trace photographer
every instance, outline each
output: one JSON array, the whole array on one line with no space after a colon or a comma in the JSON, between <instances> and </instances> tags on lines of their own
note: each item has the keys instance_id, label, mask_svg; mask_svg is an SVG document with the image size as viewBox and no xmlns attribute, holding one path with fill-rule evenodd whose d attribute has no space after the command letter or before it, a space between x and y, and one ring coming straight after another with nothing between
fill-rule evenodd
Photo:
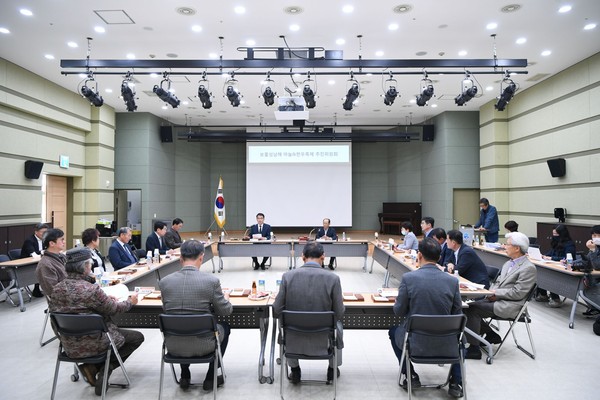
<instances>
[{"instance_id":1,"label":"photographer","mask_svg":"<svg viewBox=\"0 0 600 400\"><path fill-rule=\"evenodd\" d=\"M590 250L586 257L580 262L579 269L587 273L591 272L595 270L600 270L600 225L596 225L591 228L591 239L586 242L586 246ZM591 275L588 275L588 279L586 287L584 291L587 296L594 297L599 297L600 293L598 282L598 279L594 279ZM590 307L582 314L588 316L592 316L600 314L600 310Z\"/></svg>"}]
</instances>

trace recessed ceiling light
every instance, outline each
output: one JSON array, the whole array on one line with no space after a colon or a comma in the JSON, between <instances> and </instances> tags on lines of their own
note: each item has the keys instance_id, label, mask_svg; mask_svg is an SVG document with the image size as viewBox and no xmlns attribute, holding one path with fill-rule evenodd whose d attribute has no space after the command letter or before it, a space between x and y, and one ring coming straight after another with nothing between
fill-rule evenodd
<instances>
[{"instance_id":1,"label":"recessed ceiling light","mask_svg":"<svg viewBox=\"0 0 600 400\"><path fill-rule=\"evenodd\" d=\"M246 11L245 7L241 6L236 6L234 9L235 13L240 14L244 14Z\"/></svg>"},{"instance_id":2,"label":"recessed ceiling light","mask_svg":"<svg viewBox=\"0 0 600 400\"><path fill-rule=\"evenodd\" d=\"M240 103L241 104L245 104L246 103L245 100L241 100Z\"/></svg>"},{"instance_id":3,"label":"recessed ceiling light","mask_svg":"<svg viewBox=\"0 0 600 400\"><path fill-rule=\"evenodd\" d=\"M487 86L485 90L487 91L491 91L495 88L492 86Z\"/></svg>"},{"instance_id":4,"label":"recessed ceiling light","mask_svg":"<svg viewBox=\"0 0 600 400\"><path fill-rule=\"evenodd\" d=\"M292 6L284 8L284 12L294 15L299 14L303 12L303 10L301 7L297 6Z\"/></svg>"},{"instance_id":5,"label":"recessed ceiling light","mask_svg":"<svg viewBox=\"0 0 600 400\"><path fill-rule=\"evenodd\" d=\"M299 73L294 73L293 76L297 78L301 76L301 74Z\"/></svg>"},{"instance_id":6,"label":"recessed ceiling light","mask_svg":"<svg viewBox=\"0 0 600 400\"><path fill-rule=\"evenodd\" d=\"M491 30L496 29L498 25L497 23L493 22L492 23L488 23L486 26L486 29Z\"/></svg>"},{"instance_id":7,"label":"recessed ceiling light","mask_svg":"<svg viewBox=\"0 0 600 400\"><path fill-rule=\"evenodd\" d=\"M176 9L176 12L182 15L187 16L191 16L196 14L196 12L193 8L187 7L180 7Z\"/></svg>"},{"instance_id":8,"label":"recessed ceiling light","mask_svg":"<svg viewBox=\"0 0 600 400\"><path fill-rule=\"evenodd\" d=\"M501 8L501 12L507 13L512 12L514 12L520 9L522 7L518 4L511 4Z\"/></svg>"},{"instance_id":9,"label":"recessed ceiling light","mask_svg":"<svg viewBox=\"0 0 600 400\"><path fill-rule=\"evenodd\" d=\"M56 59L54 58L56 57L51 54L45 54L45 56L44 57L49 60L51 60Z\"/></svg>"},{"instance_id":10,"label":"recessed ceiling light","mask_svg":"<svg viewBox=\"0 0 600 400\"><path fill-rule=\"evenodd\" d=\"M399 27L400 26L396 23L392 23L388 25L388 29L391 30L397 30Z\"/></svg>"},{"instance_id":11,"label":"recessed ceiling light","mask_svg":"<svg viewBox=\"0 0 600 400\"><path fill-rule=\"evenodd\" d=\"M95 32L100 33L105 33L106 31L104 27L100 26L95 26L97 27L94 27Z\"/></svg>"},{"instance_id":12,"label":"recessed ceiling light","mask_svg":"<svg viewBox=\"0 0 600 400\"><path fill-rule=\"evenodd\" d=\"M542 57L543 56L547 56L551 55L552 52L549 50L545 50L541 52Z\"/></svg>"},{"instance_id":13,"label":"recessed ceiling light","mask_svg":"<svg viewBox=\"0 0 600 400\"><path fill-rule=\"evenodd\" d=\"M155 73L151 73L150 76L152 78L158 78L159 76L159 74Z\"/></svg>"},{"instance_id":14,"label":"recessed ceiling light","mask_svg":"<svg viewBox=\"0 0 600 400\"><path fill-rule=\"evenodd\" d=\"M0 28L0 33L7 34L11 33L10 32L7 28L1 27Z\"/></svg>"},{"instance_id":15,"label":"recessed ceiling light","mask_svg":"<svg viewBox=\"0 0 600 400\"><path fill-rule=\"evenodd\" d=\"M218 58L218 55L215 53L209 53L209 58L214 59Z\"/></svg>"},{"instance_id":16,"label":"recessed ceiling light","mask_svg":"<svg viewBox=\"0 0 600 400\"><path fill-rule=\"evenodd\" d=\"M252 46L256 45L256 44L255 40L251 39L249 39L246 41L246 45L248 46Z\"/></svg>"},{"instance_id":17,"label":"recessed ceiling light","mask_svg":"<svg viewBox=\"0 0 600 400\"><path fill-rule=\"evenodd\" d=\"M370 73L368 73L364 76L371 76L374 74Z\"/></svg>"},{"instance_id":18,"label":"recessed ceiling light","mask_svg":"<svg viewBox=\"0 0 600 400\"><path fill-rule=\"evenodd\" d=\"M199 25L194 25L191 27L192 31L196 32L200 32L202 31L202 27Z\"/></svg>"},{"instance_id":19,"label":"recessed ceiling light","mask_svg":"<svg viewBox=\"0 0 600 400\"><path fill-rule=\"evenodd\" d=\"M436 104L431 104L432 109L433 108L437 108L439 106Z\"/></svg>"},{"instance_id":20,"label":"recessed ceiling light","mask_svg":"<svg viewBox=\"0 0 600 400\"><path fill-rule=\"evenodd\" d=\"M570 11L571 11L572 8L571 5L563 5L565 6L561 6L558 11L560 13L566 13Z\"/></svg>"},{"instance_id":21,"label":"recessed ceiling light","mask_svg":"<svg viewBox=\"0 0 600 400\"><path fill-rule=\"evenodd\" d=\"M184 105L188 105L190 103L187 101L182 101L183 106Z\"/></svg>"},{"instance_id":22,"label":"recessed ceiling light","mask_svg":"<svg viewBox=\"0 0 600 400\"><path fill-rule=\"evenodd\" d=\"M328 83L330 85L334 85L335 84L335 80L329 80Z\"/></svg>"},{"instance_id":23,"label":"recessed ceiling light","mask_svg":"<svg viewBox=\"0 0 600 400\"><path fill-rule=\"evenodd\" d=\"M409 102L409 103L414 104L416 103L416 99L411 99Z\"/></svg>"},{"instance_id":24,"label":"recessed ceiling light","mask_svg":"<svg viewBox=\"0 0 600 400\"><path fill-rule=\"evenodd\" d=\"M167 110L169 108L165 105L164 104L161 108L164 110Z\"/></svg>"},{"instance_id":25,"label":"recessed ceiling light","mask_svg":"<svg viewBox=\"0 0 600 400\"><path fill-rule=\"evenodd\" d=\"M411 5L407 4L401 4L403 5L399 5L393 8L393 12L398 13L406 13L411 11L412 7Z\"/></svg>"},{"instance_id":26,"label":"recessed ceiling light","mask_svg":"<svg viewBox=\"0 0 600 400\"><path fill-rule=\"evenodd\" d=\"M75 42L71 41L67 43L68 46L72 48L77 48L78 46L79 45Z\"/></svg>"},{"instance_id":27,"label":"recessed ceiling light","mask_svg":"<svg viewBox=\"0 0 600 400\"><path fill-rule=\"evenodd\" d=\"M467 55L467 51L466 50L462 50L458 52L458 55L461 56L465 56Z\"/></svg>"},{"instance_id":28,"label":"recessed ceiling light","mask_svg":"<svg viewBox=\"0 0 600 400\"><path fill-rule=\"evenodd\" d=\"M523 44L527 42L527 39L523 37L516 39L516 44Z\"/></svg>"},{"instance_id":29,"label":"recessed ceiling light","mask_svg":"<svg viewBox=\"0 0 600 400\"><path fill-rule=\"evenodd\" d=\"M594 23L589 23L584 26L584 30L591 30L595 28L596 28L597 25Z\"/></svg>"},{"instance_id":30,"label":"recessed ceiling light","mask_svg":"<svg viewBox=\"0 0 600 400\"><path fill-rule=\"evenodd\" d=\"M299 25L295 24L293 24L289 26L289 29L292 31L298 31L300 29Z\"/></svg>"},{"instance_id":31,"label":"recessed ceiling light","mask_svg":"<svg viewBox=\"0 0 600 400\"><path fill-rule=\"evenodd\" d=\"M341 38L340 38L336 40L336 44L339 45L344 45L345 43L345 39Z\"/></svg>"},{"instance_id":32,"label":"recessed ceiling light","mask_svg":"<svg viewBox=\"0 0 600 400\"><path fill-rule=\"evenodd\" d=\"M128 53L126 56L126 58L131 59L135 59L135 54L131 53Z\"/></svg>"},{"instance_id":33,"label":"recessed ceiling light","mask_svg":"<svg viewBox=\"0 0 600 400\"><path fill-rule=\"evenodd\" d=\"M414 54L417 56L424 56L428 53L425 51L419 51Z\"/></svg>"},{"instance_id":34,"label":"recessed ceiling light","mask_svg":"<svg viewBox=\"0 0 600 400\"><path fill-rule=\"evenodd\" d=\"M24 9L20 9L20 13L25 16L32 16L33 14L31 10L23 8Z\"/></svg>"},{"instance_id":35,"label":"recessed ceiling light","mask_svg":"<svg viewBox=\"0 0 600 400\"><path fill-rule=\"evenodd\" d=\"M78 76L83 79L87 78L87 75L83 73L79 73Z\"/></svg>"},{"instance_id":36,"label":"recessed ceiling light","mask_svg":"<svg viewBox=\"0 0 600 400\"><path fill-rule=\"evenodd\" d=\"M105 91L107 93L111 93L114 91L112 89L108 88L106 88Z\"/></svg>"},{"instance_id":37,"label":"recessed ceiling light","mask_svg":"<svg viewBox=\"0 0 600 400\"><path fill-rule=\"evenodd\" d=\"M343 5L342 11L345 13L352 13L354 10L354 6L350 5L345 5L344 7Z\"/></svg>"},{"instance_id":38,"label":"recessed ceiling light","mask_svg":"<svg viewBox=\"0 0 600 400\"><path fill-rule=\"evenodd\" d=\"M376 51L375 54L376 56L380 57L384 55L384 52L380 50L378 51Z\"/></svg>"},{"instance_id":39,"label":"recessed ceiling light","mask_svg":"<svg viewBox=\"0 0 600 400\"><path fill-rule=\"evenodd\" d=\"M166 57L171 58L177 58L178 56L178 54L174 53L166 53Z\"/></svg>"}]
</instances>

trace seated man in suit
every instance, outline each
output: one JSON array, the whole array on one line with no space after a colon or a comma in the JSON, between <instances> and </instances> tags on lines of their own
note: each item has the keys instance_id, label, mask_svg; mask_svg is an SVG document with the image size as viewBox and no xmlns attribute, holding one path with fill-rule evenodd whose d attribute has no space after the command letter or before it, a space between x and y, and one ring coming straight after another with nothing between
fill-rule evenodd
<instances>
[{"instance_id":1,"label":"seated man in suit","mask_svg":"<svg viewBox=\"0 0 600 400\"><path fill-rule=\"evenodd\" d=\"M432 237L432 233L434 229L434 222L435 224L434 218L430 217L426 217L422 218L420 226L421 226L422 233L424 238L427 237Z\"/></svg>"},{"instance_id":2,"label":"seated man in suit","mask_svg":"<svg viewBox=\"0 0 600 400\"><path fill-rule=\"evenodd\" d=\"M398 294L393 308L396 315L407 318L414 314L433 315L451 315L462 314L462 304L458 281L454 278L443 272L435 265L440 256L441 248L438 242L432 238L424 238L419 244L419 249L417 256L419 268L402 276ZM389 331L389 335L393 349L400 363L402 359L402 351L405 335L405 324L392 327ZM458 398L463 396L462 381L462 376L459 364L452 364L450 382L448 392L450 396ZM421 387L419 375L415 371L411 363L411 387ZM402 388L407 389L406 364L404 364L401 372L405 377L402 383Z\"/></svg>"},{"instance_id":3,"label":"seated man in suit","mask_svg":"<svg viewBox=\"0 0 600 400\"><path fill-rule=\"evenodd\" d=\"M217 315L231 315L233 307L222 291L219 279L211 274L200 272L204 254L204 245L196 240L188 240L180 248L182 269L161 279L159 282L165 314L200 314L213 313ZM215 344L214 336L209 337L187 338L166 337L167 348L170 353L179 356L186 357L203 356L214 351ZM218 328L223 356L227 347L230 330L228 323L219 323ZM187 389L190 384L191 375L188 364L181 364L181 376L180 385L181 389ZM214 378L214 364L210 363L203 385L204 390L213 390ZM218 386L223 385L224 381L223 375L217 376Z\"/></svg>"},{"instance_id":4,"label":"seated man in suit","mask_svg":"<svg viewBox=\"0 0 600 400\"><path fill-rule=\"evenodd\" d=\"M33 256L33 254L41 255L43 248L43 238L48 228L47 224L39 223L34 226L34 234L26 239L22 247L21 251L20 258L25 258ZM32 296L37 297L41 297L44 295L40 290L39 284L36 283L32 292Z\"/></svg>"},{"instance_id":5,"label":"seated man in suit","mask_svg":"<svg viewBox=\"0 0 600 400\"><path fill-rule=\"evenodd\" d=\"M108 257L115 271L136 263L138 260L128 242L131 240L132 234L131 228L123 227L118 230L118 238L110 245Z\"/></svg>"},{"instance_id":6,"label":"seated man in suit","mask_svg":"<svg viewBox=\"0 0 600 400\"><path fill-rule=\"evenodd\" d=\"M484 299L472 302L465 311L468 318L467 327L477 334L483 334L488 342L495 344L501 343L501 337L493 331L491 327L482 320L482 318L493 317L514 318L527 299L527 295L536 283L537 274L536 267L527 259L527 252L529 245L529 238L521 232L512 232L507 234L506 253L511 259L504 264L499 277L489 290L494 293ZM482 356L478 341L470 335L465 335L470 345L466 354L467 359L481 359Z\"/></svg>"},{"instance_id":7,"label":"seated man in suit","mask_svg":"<svg viewBox=\"0 0 600 400\"><path fill-rule=\"evenodd\" d=\"M179 218L175 218L172 223L172 226L169 228L164 236L164 240L166 243L168 248L175 249L179 248L182 244L182 240L179 231L184 225L183 220Z\"/></svg>"},{"instance_id":8,"label":"seated man in suit","mask_svg":"<svg viewBox=\"0 0 600 400\"><path fill-rule=\"evenodd\" d=\"M263 213L258 213L256 216L257 224L251 226L249 234L251 239L252 238L260 236L260 239L268 239L271 234L271 225L264 223L265 217ZM269 257L263 257L262 261L259 265L257 257L252 257L253 263L253 269L256 270L260 269L265 270L265 265Z\"/></svg>"},{"instance_id":9,"label":"seated man in suit","mask_svg":"<svg viewBox=\"0 0 600 400\"><path fill-rule=\"evenodd\" d=\"M447 238L447 234L443 228L434 228L431 232L430 237L436 240L440 244L441 248L441 254L437 264L441 266L445 266L451 259L453 255L453 250L449 249L446 243Z\"/></svg>"},{"instance_id":10,"label":"seated man in suit","mask_svg":"<svg viewBox=\"0 0 600 400\"><path fill-rule=\"evenodd\" d=\"M486 266L472 248L463 243L463 233L457 230L450 230L447 234L447 246L454 252L446 265L446 269L451 275L456 269L459 275L472 282L484 285L485 288L489 288L489 278Z\"/></svg>"},{"instance_id":11,"label":"seated man in suit","mask_svg":"<svg viewBox=\"0 0 600 400\"><path fill-rule=\"evenodd\" d=\"M338 237L334 228L330 227L330 219L326 217L323 221L323 226L319 228L316 235L316 239L328 240L337 241ZM330 257L329 263L328 265L329 269L333 270L334 268L335 257ZM324 264L322 266L324 269Z\"/></svg>"},{"instance_id":12,"label":"seated man in suit","mask_svg":"<svg viewBox=\"0 0 600 400\"><path fill-rule=\"evenodd\" d=\"M324 249L320 243L312 241L306 244L303 251L302 258L305 264L301 267L287 272L283 274L280 289L273 305L274 316L278 317L283 310L300 311L334 311L337 319L338 353L338 366L342 365L342 355L341 348L343 348L342 332L342 319L345 310L339 275L321 269L324 257ZM291 380L295 385L301 381L301 371L298 360L289 359L288 363L291 368ZM327 372L327 381L333 380L334 366L331 358ZM304 345L310 348L311 343L308 339ZM338 378L340 374L339 368L336 367Z\"/></svg>"},{"instance_id":13,"label":"seated man in suit","mask_svg":"<svg viewBox=\"0 0 600 400\"><path fill-rule=\"evenodd\" d=\"M153 255L156 248L162 256L171 251L168 247L164 238L167 232L167 228L165 223L161 221L156 221L153 226L154 232L147 237L146 244L146 251L150 251Z\"/></svg>"}]
</instances>

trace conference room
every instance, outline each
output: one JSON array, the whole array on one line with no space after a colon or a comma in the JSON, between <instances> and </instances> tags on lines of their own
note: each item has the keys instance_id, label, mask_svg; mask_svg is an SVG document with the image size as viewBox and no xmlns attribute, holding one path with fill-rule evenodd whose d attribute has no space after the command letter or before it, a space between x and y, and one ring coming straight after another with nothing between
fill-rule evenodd
<instances>
[{"instance_id":1,"label":"conference room","mask_svg":"<svg viewBox=\"0 0 600 400\"><path fill-rule=\"evenodd\" d=\"M587 231L600 223L600 205L594 201L600 183L593 171L599 167L597 83L600 69L598 23L600 8L595 2L460 2L452 5L429 1L407 4L384 2L374 4L304 1L277 5L262 0L250 2L222 2L220 7L150 2L72 4L3 2L0 6L0 194L0 255L20 247L40 221L65 231L67 249L75 246L85 228L104 227L98 250L105 256L118 228L131 227L133 245L142 250L156 220L182 219L181 238L211 241L213 257L200 270L221 279L221 287L250 289L253 281L263 280L270 291L289 267L303 265L292 248L328 218L341 241L361 243L360 255L336 254L335 269L326 271L340 276L343 292L371 294L382 288L388 269L374 259L376 243L402 242L400 222L410 221L421 239L420 218L430 215L446 231L477 222L482 196L497 209L501 228L510 219L518 222L520 232L538 240L543 255L553 226L560 223ZM558 309L534 301L528 305L537 356L533 361L508 341L492 362L466 360L467 395L476 398L522 397L522 393L535 393L548 398L593 398L587 384L599 355L591 319L583 315L587 307L562 294L565 303ZM0 331L6 343L1 373L3 398L50 396L58 342L39 347L47 300L11 292L11 299L0 302ZM398 366L385 329L346 329L344 355L337 387L339 398L400 397L408 395L398 384ZM261 345L260 329L233 329L226 355L227 383L216 391L221 399L251 394L279 398L279 368L274 367L273 384L259 382L256 371ZM158 328L142 328L146 341L125 363L132 383L128 390L109 388L107 397L157 396L162 338ZM272 256L265 270L253 270L252 255L227 255L227 250L244 245L275 247L288 254ZM70 382L71 368L62 366L56 393L62 399L95 397L85 381ZM285 384L287 398L334 397L330 386ZM263 244L243 240L261 212L279 244ZM166 374L163 398L209 395L197 388L184 393ZM423 382L444 381L448 368L424 366L418 368ZM326 367L322 361L303 364L303 376L323 379ZM416 398L446 398L446 390L417 389ZM134 112L121 90L135 82ZM219 228L217 202L220 193L226 217ZM103 98L103 104L83 96L82 87ZM515 327L520 342L529 342L523 326ZM263 374L269 376L270 334ZM211 93L211 108L201 94L200 85ZM562 168L554 175L547 163L553 159ZM566 371L577 371L577 379L560 379ZM398 288L399 277L390 277L389 288ZM306 85L316 94L312 99L302 94ZM564 222L555 217L555 208L564 210ZM226 97L229 86L242 97ZM537 371L537 378L513 371ZM205 372L192 366L192 378ZM277 94L269 104L268 86ZM585 243L576 243L578 253L585 250ZM161 88L171 97L158 96ZM429 85L435 90L427 100Z\"/></svg>"}]
</instances>

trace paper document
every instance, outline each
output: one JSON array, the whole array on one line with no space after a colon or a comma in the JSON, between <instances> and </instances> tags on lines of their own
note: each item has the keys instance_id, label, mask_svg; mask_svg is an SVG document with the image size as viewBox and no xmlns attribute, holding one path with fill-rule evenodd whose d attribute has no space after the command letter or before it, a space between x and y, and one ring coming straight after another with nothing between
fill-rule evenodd
<instances>
[{"instance_id":1,"label":"paper document","mask_svg":"<svg viewBox=\"0 0 600 400\"><path fill-rule=\"evenodd\" d=\"M470 282L460 282L460 287L462 288L466 288L466 289L475 291L476 290L484 289L484 285L482 284L478 284Z\"/></svg>"},{"instance_id":2,"label":"paper document","mask_svg":"<svg viewBox=\"0 0 600 400\"><path fill-rule=\"evenodd\" d=\"M102 287L102 290L109 296L115 297L116 298L120 301L126 301L129 296L129 289L126 285L122 284L117 284L117 285Z\"/></svg>"}]
</instances>

